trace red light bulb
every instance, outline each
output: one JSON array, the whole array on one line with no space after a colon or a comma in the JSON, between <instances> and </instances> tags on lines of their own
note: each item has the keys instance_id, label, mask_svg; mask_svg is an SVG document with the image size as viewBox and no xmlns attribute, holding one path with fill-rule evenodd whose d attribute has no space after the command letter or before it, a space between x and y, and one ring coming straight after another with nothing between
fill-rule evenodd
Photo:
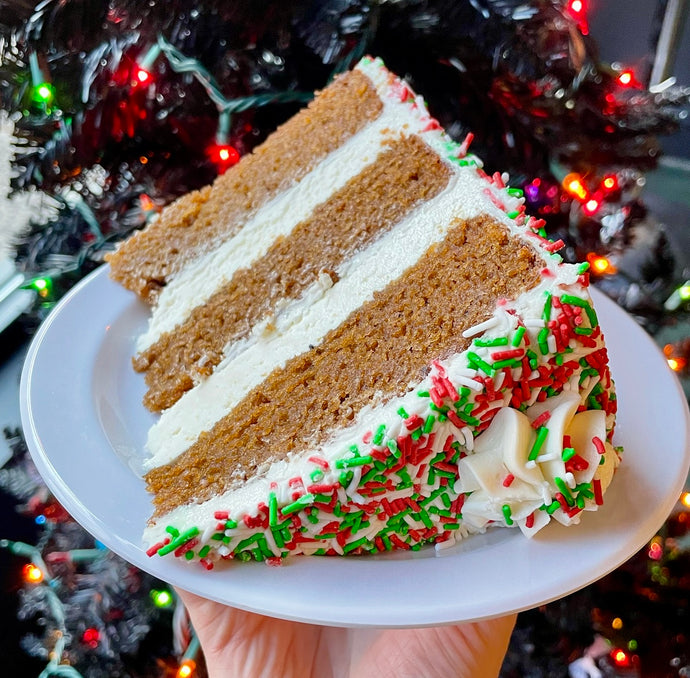
<instances>
[{"instance_id":1,"label":"red light bulb","mask_svg":"<svg viewBox=\"0 0 690 678\"><path fill-rule=\"evenodd\" d=\"M584 213L590 216L594 215L597 211L599 209L600 203L597 199L591 198L584 204L583 209Z\"/></svg>"},{"instance_id":2,"label":"red light bulb","mask_svg":"<svg viewBox=\"0 0 690 678\"><path fill-rule=\"evenodd\" d=\"M620 84L625 87L633 86L635 84L633 70L624 70L619 74L617 79Z\"/></svg>"},{"instance_id":3,"label":"red light bulb","mask_svg":"<svg viewBox=\"0 0 690 678\"><path fill-rule=\"evenodd\" d=\"M235 164L239 161L240 156L237 150L229 144L216 144L209 149L209 156L211 159L219 168L222 171Z\"/></svg>"}]
</instances>

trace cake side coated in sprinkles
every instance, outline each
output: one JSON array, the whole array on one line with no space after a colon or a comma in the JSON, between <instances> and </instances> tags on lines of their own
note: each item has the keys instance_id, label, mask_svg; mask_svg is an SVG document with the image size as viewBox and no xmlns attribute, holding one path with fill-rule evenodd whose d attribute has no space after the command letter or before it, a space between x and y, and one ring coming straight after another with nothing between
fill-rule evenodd
<instances>
[{"instance_id":1,"label":"cake side coated in sprinkles","mask_svg":"<svg viewBox=\"0 0 690 678\"><path fill-rule=\"evenodd\" d=\"M242 285L254 265L272 252L273 243L290 243L319 211L332 209L332 196L350 190L365 173L382 177L371 196L357 188L358 199L387 210L387 181L432 184L387 222L374 216L377 227L325 272L304 246L296 269L308 282L291 295L292 279L283 278L273 300L241 336L216 345L212 368L174 398L150 433L146 480L154 498L154 514L144 536L149 556L177 556L209 568L225 560L263 560L275 565L291 554L344 555L418 549L432 543L438 551L490 526L519 527L528 537L553 519L567 525L578 522L583 511L598 509L621 456L612 443L617 405L604 340L588 290L587 267L563 264L538 221L525 215L520 191L507 187L505 175L485 175L480 161L446 136L420 99L377 60L365 59L356 68L381 99L381 111L286 190L310 212L286 213L280 195L263 207L226 242L228 249L216 261L242 251L241 264L224 264L223 284ZM164 309L179 295L188 311L202 315L213 290L192 297L200 271L216 260L202 258L181 271L160 294ZM396 167L386 176L382 166L394 145L437 158L402 176ZM145 345L152 346L165 331L174 335L186 321L182 313L164 332L149 329ZM260 249L241 237L245 230L266 240ZM333 223L339 237L357 222ZM209 201L223 198L214 185Z\"/></svg>"}]
</instances>

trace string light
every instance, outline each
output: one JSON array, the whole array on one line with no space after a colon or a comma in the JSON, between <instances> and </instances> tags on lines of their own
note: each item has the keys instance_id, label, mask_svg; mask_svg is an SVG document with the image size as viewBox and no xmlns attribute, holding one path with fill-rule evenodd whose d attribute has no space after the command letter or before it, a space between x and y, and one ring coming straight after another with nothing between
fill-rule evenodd
<instances>
[{"instance_id":1,"label":"string light","mask_svg":"<svg viewBox=\"0 0 690 678\"><path fill-rule=\"evenodd\" d=\"M618 183L617 178L614 174L610 174L605 177L602 182L602 187L608 191L612 191L618 189Z\"/></svg>"},{"instance_id":2,"label":"string light","mask_svg":"<svg viewBox=\"0 0 690 678\"><path fill-rule=\"evenodd\" d=\"M682 493L680 499L680 503L686 508L690 509L690 492L687 491Z\"/></svg>"},{"instance_id":3,"label":"string light","mask_svg":"<svg viewBox=\"0 0 690 678\"><path fill-rule=\"evenodd\" d=\"M617 78L618 83L624 87L630 87L636 84L633 71L629 69L626 69L619 74Z\"/></svg>"},{"instance_id":4,"label":"string light","mask_svg":"<svg viewBox=\"0 0 690 678\"><path fill-rule=\"evenodd\" d=\"M569 0L566 7L568 12L577 22L579 28L583 35L588 35L589 29L587 20L585 0Z\"/></svg>"},{"instance_id":5,"label":"string light","mask_svg":"<svg viewBox=\"0 0 690 678\"><path fill-rule=\"evenodd\" d=\"M98 629L94 628L87 628L82 635L82 641L93 649L97 647L100 641L100 633Z\"/></svg>"},{"instance_id":6,"label":"string light","mask_svg":"<svg viewBox=\"0 0 690 678\"><path fill-rule=\"evenodd\" d=\"M602 275L611 275L617 273L617 267L605 256L590 252L586 257L591 269L595 274Z\"/></svg>"},{"instance_id":7,"label":"string light","mask_svg":"<svg viewBox=\"0 0 690 678\"><path fill-rule=\"evenodd\" d=\"M618 648L611 651L611 656L616 666L621 668L625 667L629 667L631 664L631 657L622 649Z\"/></svg>"},{"instance_id":8,"label":"string light","mask_svg":"<svg viewBox=\"0 0 690 678\"><path fill-rule=\"evenodd\" d=\"M177 678L190 678L194 674L196 667L196 662L191 659L185 659L180 665L176 674Z\"/></svg>"},{"instance_id":9,"label":"string light","mask_svg":"<svg viewBox=\"0 0 690 678\"><path fill-rule=\"evenodd\" d=\"M619 617L615 617L612 621L611 625L613 629L618 630L622 629L623 627L623 622L621 618Z\"/></svg>"},{"instance_id":10,"label":"string light","mask_svg":"<svg viewBox=\"0 0 690 678\"><path fill-rule=\"evenodd\" d=\"M581 175L577 173L570 173L563 179L562 184L563 188L572 196L583 202L588 198L589 194L585 186Z\"/></svg>"},{"instance_id":11,"label":"string light","mask_svg":"<svg viewBox=\"0 0 690 678\"><path fill-rule=\"evenodd\" d=\"M23 576L26 581L30 583L37 584L42 582L44 578L44 574L41 568L32 563L29 563L24 566L23 571Z\"/></svg>"},{"instance_id":12,"label":"string light","mask_svg":"<svg viewBox=\"0 0 690 678\"><path fill-rule=\"evenodd\" d=\"M583 207L583 211L586 215L591 216L595 214L598 210L600 206L600 201L595 198L589 198L585 203Z\"/></svg>"},{"instance_id":13,"label":"string light","mask_svg":"<svg viewBox=\"0 0 690 678\"><path fill-rule=\"evenodd\" d=\"M150 594L155 606L159 608L166 608L170 606L173 601L173 597L168 590L160 590L152 589Z\"/></svg>"}]
</instances>

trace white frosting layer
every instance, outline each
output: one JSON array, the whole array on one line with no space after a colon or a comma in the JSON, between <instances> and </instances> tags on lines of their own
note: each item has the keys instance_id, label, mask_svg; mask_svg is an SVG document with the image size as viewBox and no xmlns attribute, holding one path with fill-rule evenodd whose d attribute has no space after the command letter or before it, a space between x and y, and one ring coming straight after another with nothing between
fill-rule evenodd
<instances>
[{"instance_id":1,"label":"white frosting layer","mask_svg":"<svg viewBox=\"0 0 690 678\"><path fill-rule=\"evenodd\" d=\"M468 218L477 214L477 207L481 202L483 184L473 171L458 171L443 192L410 214L393 229L352 257L338 270L339 282L329 287L312 288L304 297L288 305L269 323L265 323L248 339L240 344L225 348L228 356L205 381L183 395L178 402L164 412L149 432L147 447L151 456L146 465L147 469L170 462L190 446L202 431L208 430L275 369L283 366L292 357L308 350L311 345L318 345L327 332L340 325L349 315L414 264L431 245L443 239L454 218Z\"/></svg>"}]
</instances>

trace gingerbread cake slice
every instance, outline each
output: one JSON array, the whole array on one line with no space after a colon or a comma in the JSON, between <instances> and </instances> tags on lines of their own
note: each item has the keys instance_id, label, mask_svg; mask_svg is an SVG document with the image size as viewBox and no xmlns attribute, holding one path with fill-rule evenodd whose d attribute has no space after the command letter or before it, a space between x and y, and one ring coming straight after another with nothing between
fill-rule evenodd
<instances>
[{"instance_id":1,"label":"gingerbread cake slice","mask_svg":"<svg viewBox=\"0 0 690 678\"><path fill-rule=\"evenodd\" d=\"M539 221L526 215L520 190L509 188L503 175L488 176L466 145L453 142L428 113L425 103L378 61L367 57L208 188L181 198L109 257L112 276L153 305L149 327L137 341L134 364L147 380L146 405L161 415L147 437L146 481L155 506L144 536L149 555L176 555L210 568L223 559L279 561L293 554L355 554L395 549L444 548L491 525L516 526L529 536L553 519L565 524L578 522L583 511L597 509L621 456L611 443L617 405L604 340L588 290L587 265L564 264Z\"/></svg>"}]
</instances>

